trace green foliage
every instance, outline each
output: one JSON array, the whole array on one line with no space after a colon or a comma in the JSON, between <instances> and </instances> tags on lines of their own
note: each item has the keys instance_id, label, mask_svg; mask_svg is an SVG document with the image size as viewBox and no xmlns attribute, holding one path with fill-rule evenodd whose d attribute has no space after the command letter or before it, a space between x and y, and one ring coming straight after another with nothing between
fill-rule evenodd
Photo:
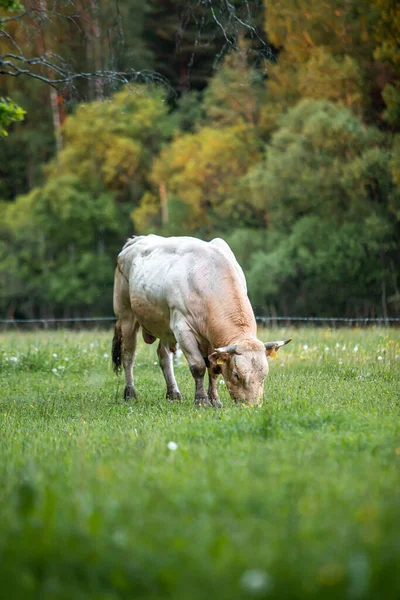
<instances>
[{"instance_id":1,"label":"green foliage","mask_svg":"<svg viewBox=\"0 0 400 600\"><path fill-rule=\"evenodd\" d=\"M24 9L23 5L17 0L0 0L0 9L12 12L22 12ZM0 22L1 24L1 20L0 18Z\"/></svg>"},{"instance_id":2,"label":"green foliage","mask_svg":"<svg viewBox=\"0 0 400 600\"><path fill-rule=\"evenodd\" d=\"M274 134L267 148L260 194L260 202L264 203L269 216L269 222L275 227L287 230L300 217L306 214L312 214L338 221L363 218L372 212L379 211L392 186L390 171L388 165L390 158L390 142L375 127L367 127L350 111L331 103L304 100L286 114L281 121L281 126Z\"/></svg>"},{"instance_id":3,"label":"green foliage","mask_svg":"<svg viewBox=\"0 0 400 600\"><path fill-rule=\"evenodd\" d=\"M310 58L304 66L299 68L298 81L299 91L302 97L322 100L323 99L343 104L356 112L360 112L363 98L363 83L361 70L356 60L350 56L346 56L337 58L324 47L317 47L310 52Z\"/></svg>"},{"instance_id":4,"label":"green foliage","mask_svg":"<svg viewBox=\"0 0 400 600\"><path fill-rule=\"evenodd\" d=\"M5 98L0 98L0 137L8 136L7 129L11 124L15 122L22 121L26 112L22 108L15 104L12 100Z\"/></svg>"},{"instance_id":5,"label":"green foliage","mask_svg":"<svg viewBox=\"0 0 400 600\"><path fill-rule=\"evenodd\" d=\"M258 312L272 305L281 313L326 315L335 305L335 314L351 314L363 305L363 311L387 310L384 299L386 287L394 293L397 288L398 207L400 195L395 187L396 149L391 147L391 139L372 127L367 127L350 111L332 103L303 100L281 119L281 126L273 135L267 147L265 161L256 166L244 182L248 188L247 197L252 194L256 208L264 212L268 228L265 247L252 253L246 262L250 296Z\"/></svg>"},{"instance_id":6,"label":"green foliage","mask_svg":"<svg viewBox=\"0 0 400 600\"><path fill-rule=\"evenodd\" d=\"M397 81L394 85L388 84L384 89L382 93L386 106L384 114L386 121L398 128L400 127L400 81Z\"/></svg>"},{"instance_id":7,"label":"green foliage","mask_svg":"<svg viewBox=\"0 0 400 600\"><path fill-rule=\"evenodd\" d=\"M171 134L171 126L167 118L167 110L164 91L159 88L137 86L124 88L107 101L96 101L79 107L74 115L67 119L63 128L64 143L65 147L47 171L48 176L52 178L67 173L76 175L85 182L87 189L97 189L99 185L116 194L119 200L135 204L146 187L152 159L163 143Z\"/></svg>"},{"instance_id":8,"label":"green foliage","mask_svg":"<svg viewBox=\"0 0 400 600\"><path fill-rule=\"evenodd\" d=\"M177 103L176 110L171 114L171 118L175 123L175 127L183 132L192 132L198 129L204 121L205 115L204 106L202 100L202 94L197 91L187 91L181 95Z\"/></svg>"},{"instance_id":9,"label":"green foliage","mask_svg":"<svg viewBox=\"0 0 400 600\"><path fill-rule=\"evenodd\" d=\"M224 238L232 249L239 263L247 274L249 272L253 263L253 259L254 255L260 252L262 253L266 250L269 237L268 231L263 227L256 230L251 227L246 228L241 227L224 234Z\"/></svg>"},{"instance_id":10,"label":"green foliage","mask_svg":"<svg viewBox=\"0 0 400 600\"><path fill-rule=\"evenodd\" d=\"M220 130L209 127L204 127L196 133L177 136L172 143L164 149L154 163L151 178L157 194L160 185L165 185L171 216L171 225L168 229L169 233L185 231L189 233L199 232L209 236L215 228L229 228L236 218L236 207L235 183L248 169L251 164L259 158L259 141L252 130L240 123L231 127L226 127ZM144 196L139 212L133 211L133 219L137 229L143 230L149 226L140 219L146 214L142 205L149 201L149 196ZM154 205L154 196L150 197L152 205Z\"/></svg>"},{"instance_id":11,"label":"green foliage","mask_svg":"<svg viewBox=\"0 0 400 600\"><path fill-rule=\"evenodd\" d=\"M102 310L104 300L99 295L99 289L108 289L110 296L114 262L113 253L117 250L121 216L117 209L112 195L99 191L97 195L86 190L85 186L77 176L67 175L54 180L50 180L43 186L20 198L15 202L3 206L2 226L8 239L7 245L3 250L2 276L12 280L13 288L2 291L6 298L10 296L29 314L39 302L50 310L59 309L65 310L77 307L98 306L98 310Z\"/></svg>"},{"instance_id":12,"label":"green foliage","mask_svg":"<svg viewBox=\"0 0 400 600\"><path fill-rule=\"evenodd\" d=\"M364 311L369 311L380 304L383 282L391 276L383 261L383 256L393 248L393 228L389 220L371 216L362 221L346 221L339 225L332 226L332 221L316 216L301 217L295 224L288 235L275 233L271 234L263 251L254 252L251 257L251 265L248 272L248 283L253 303L260 308L266 306L284 306L287 314L323 316L331 314L332 292L337 313L341 315L352 315L362 302Z\"/></svg>"},{"instance_id":13,"label":"green foliage","mask_svg":"<svg viewBox=\"0 0 400 600\"><path fill-rule=\"evenodd\" d=\"M389 210L394 216L398 223L400 220L400 134L396 135L393 147L393 151L391 160L389 164L392 174L393 181L395 184L395 188L389 197Z\"/></svg>"},{"instance_id":14,"label":"green foliage","mask_svg":"<svg viewBox=\"0 0 400 600\"><path fill-rule=\"evenodd\" d=\"M204 94L204 106L208 120L212 125L222 127L235 125L239 121L243 121L247 126L254 127L260 123L260 110L265 97L265 88L261 72L250 66L247 49L243 47L236 52L228 54L223 63L212 79Z\"/></svg>"},{"instance_id":15,"label":"green foliage","mask_svg":"<svg viewBox=\"0 0 400 600\"><path fill-rule=\"evenodd\" d=\"M39 308L49 311L91 310L109 312L112 294L112 286L115 257L130 230L128 216L130 208L146 185L152 155L169 133L162 91L138 88L120 91L108 102L97 102L80 107L75 115L67 119L64 128L64 147L56 160L47 167L47 181L13 203L3 204L2 228L7 244L0 248L3 258L1 276L11 284L1 292L3 307L17 304L24 314L30 314Z\"/></svg>"},{"instance_id":16,"label":"green foliage","mask_svg":"<svg viewBox=\"0 0 400 600\"><path fill-rule=\"evenodd\" d=\"M224 386L220 385L224 408L218 411L193 409L193 380L186 364L175 368L184 399L179 405L164 401L165 383L156 361L156 349L139 343L136 372L139 400L131 405L119 400L122 390L108 363L112 332L41 332L0 334L0 425L1 429L0 514L2 529L0 538L2 594L7 598L40 599L118 600L123 598L192 600L248 600L252 598L302 600L353 598L360 600L396 599L400 592L398 576L400 519L398 510L399 414L398 394L400 339L397 329L338 330L307 328L259 331L260 340L294 338L277 360L271 360L263 409L233 406ZM170 440L178 445L175 451L168 450Z\"/></svg>"},{"instance_id":17,"label":"green foliage","mask_svg":"<svg viewBox=\"0 0 400 600\"><path fill-rule=\"evenodd\" d=\"M389 0L373 0L372 5L371 25L374 37L376 41L375 54L376 59L388 64L395 73L400 74L400 49L398 41L400 34L400 12L396 3Z\"/></svg>"}]
</instances>

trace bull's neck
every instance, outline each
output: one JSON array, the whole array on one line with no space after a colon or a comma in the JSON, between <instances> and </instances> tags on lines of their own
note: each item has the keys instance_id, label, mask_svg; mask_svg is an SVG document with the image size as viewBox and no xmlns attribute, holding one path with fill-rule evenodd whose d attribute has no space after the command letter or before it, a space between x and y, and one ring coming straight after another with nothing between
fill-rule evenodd
<instances>
[{"instance_id":1,"label":"bull's neck","mask_svg":"<svg viewBox=\"0 0 400 600\"><path fill-rule=\"evenodd\" d=\"M239 301L227 300L222 304L218 303L218 306L213 307L212 314L209 325L208 338L214 348L227 346L244 339L252 339L257 337L257 328L254 314L247 296L245 296Z\"/></svg>"}]
</instances>

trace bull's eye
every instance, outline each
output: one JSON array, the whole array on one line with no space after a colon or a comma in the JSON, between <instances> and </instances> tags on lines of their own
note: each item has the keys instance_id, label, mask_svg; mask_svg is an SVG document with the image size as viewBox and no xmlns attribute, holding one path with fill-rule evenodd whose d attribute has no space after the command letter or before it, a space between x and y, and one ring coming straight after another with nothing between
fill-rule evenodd
<instances>
[{"instance_id":1,"label":"bull's eye","mask_svg":"<svg viewBox=\"0 0 400 600\"><path fill-rule=\"evenodd\" d=\"M237 371L236 370L235 368L232 372L232 374L235 380L236 378L237 382L239 380L239 376Z\"/></svg>"}]
</instances>

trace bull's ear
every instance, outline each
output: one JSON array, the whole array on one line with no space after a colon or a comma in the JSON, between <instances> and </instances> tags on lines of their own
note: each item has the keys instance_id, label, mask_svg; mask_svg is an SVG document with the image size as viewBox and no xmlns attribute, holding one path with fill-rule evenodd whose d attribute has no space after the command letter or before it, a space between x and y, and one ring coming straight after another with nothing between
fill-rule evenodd
<instances>
[{"instance_id":1,"label":"bull's ear","mask_svg":"<svg viewBox=\"0 0 400 600\"><path fill-rule=\"evenodd\" d=\"M220 365L224 364L228 360L231 355L236 353L236 345L231 345L233 346L229 346L215 349L208 357L210 363Z\"/></svg>"},{"instance_id":2,"label":"bull's ear","mask_svg":"<svg viewBox=\"0 0 400 600\"><path fill-rule=\"evenodd\" d=\"M274 358L277 356L277 352L279 348L287 344L292 340L290 339L283 341L270 342L264 343L265 348L266 352L266 355L271 357Z\"/></svg>"}]
</instances>

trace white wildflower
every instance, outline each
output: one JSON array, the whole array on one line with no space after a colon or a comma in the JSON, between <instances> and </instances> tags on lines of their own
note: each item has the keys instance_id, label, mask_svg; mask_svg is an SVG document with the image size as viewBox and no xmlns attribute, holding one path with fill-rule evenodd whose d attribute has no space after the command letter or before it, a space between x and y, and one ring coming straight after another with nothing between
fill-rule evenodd
<instances>
[{"instance_id":1,"label":"white wildflower","mask_svg":"<svg viewBox=\"0 0 400 600\"><path fill-rule=\"evenodd\" d=\"M57 375L58 373L57 372L57 368L53 368L52 371L52 372Z\"/></svg>"},{"instance_id":2,"label":"white wildflower","mask_svg":"<svg viewBox=\"0 0 400 600\"><path fill-rule=\"evenodd\" d=\"M306 343L304 346L303 344L303 348L306 352L308 350L308 346Z\"/></svg>"},{"instance_id":3,"label":"white wildflower","mask_svg":"<svg viewBox=\"0 0 400 600\"><path fill-rule=\"evenodd\" d=\"M108 353L104 353L103 356L103 358L108 358L109 357Z\"/></svg>"},{"instance_id":4,"label":"white wildflower","mask_svg":"<svg viewBox=\"0 0 400 600\"><path fill-rule=\"evenodd\" d=\"M240 580L241 587L247 591L253 594L262 594L271 588L271 579L269 575L265 572L261 570L249 570L244 572Z\"/></svg>"},{"instance_id":5,"label":"white wildflower","mask_svg":"<svg viewBox=\"0 0 400 600\"><path fill-rule=\"evenodd\" d=\"M174 451L178 449L178 446L176 442L172 441L169 441L167 445L169 450Z\"/></svg>"},{"instance_id":6,"label":"white wildflower","mask_svg":"<svg viewBox=\"0 0 400 600\"><path fill-rule=\"evenodd\" d=\"M378 361L382 361L383 359L384 358L380 355L377 357Z\"/></svg>"},{"instance_id":7,"label":"white wildflower","mask_svg":"<svg viewBox=\"0 0 400 600\"><path fill-rule=\"evenodd\" d=\"M358 348L359 350L358 345L356 345L353 350L353 352L358 352Z\"/></svg>"},{"instance_id":8,"label":"white wildflower","mask_svg":"<svg viewBox=\"0 0 400 600\"><path fill-rule=\"evenodd\" d=\"M56 353L54 353L52 354L53 358L57 358L58 356L58 354Z\"/></svg>"},{"instance_id":9,"label":"white wildflower","mask_svg":"<svg viewBox=\"0 0 400 600\"><path fill-rule=\"evenodd\" d=\"M326 353L327 352L329 351L329 347L326 346L324 349Z\"/></svg>"},{"instance_id":10,"label":"white wildflower","mask_svg":"<svg viewBox=\"0 0 400 600\"><path fill-rule=\"evenodd\" d=\"M336 348L339 348L340 346L340 344L338 343L336 343Z\"/></svg>"},{"instance_id":11,"label":"white wildflower","mask_svg":"<svg viewBox=\"0 0 400 600\"><path fill-rule=\"evenodd\" d=\"M14 356L12 356L8 359L13 362L18 362L18 357Z\"/></svg>"},{"instance_id":12,"label":"white wildflower","mask_svg":"<svg viewBox=\"0 0 400 600\"><path fill-rule=\"evenodd\" d=\"M64 361L68 362L70 360L68 359L70 358L66 357L65 356Z\"/></svg>"}]
</instances>

